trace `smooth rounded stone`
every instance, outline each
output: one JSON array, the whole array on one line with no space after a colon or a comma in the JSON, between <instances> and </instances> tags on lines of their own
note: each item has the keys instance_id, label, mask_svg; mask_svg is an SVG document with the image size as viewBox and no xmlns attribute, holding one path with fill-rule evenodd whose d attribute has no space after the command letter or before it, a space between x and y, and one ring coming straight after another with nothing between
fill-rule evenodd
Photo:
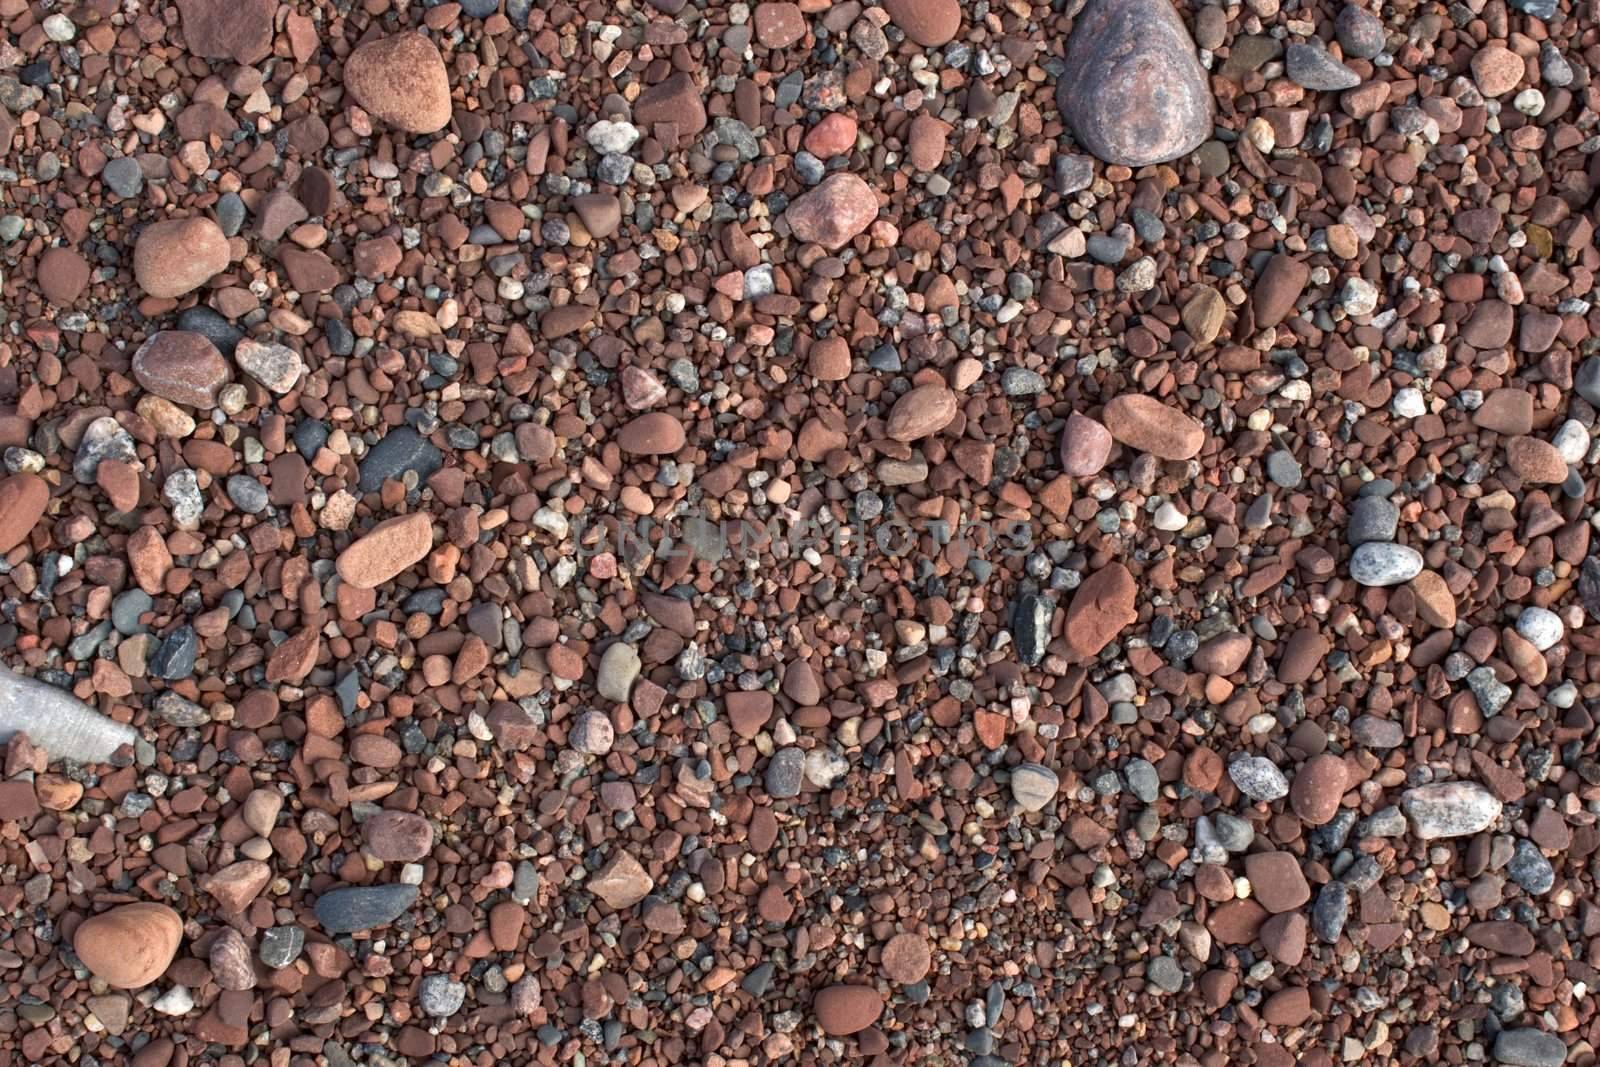
<instances>
[{"instance_id":1,"label":"smooth rounded stone","mask_svg":"<svg viewBox=\"0 0 1600 1067\"><path fill-rule=\"evenodd\" d=\"M1382 22L1374 15L1354 3L1347 3L1341 10L1335 21L1335 33L1345 55L1353 58L1372 59L1382 52L1386 43L1386 35Z\"/></svg>"},{"instance_id":2,"label":"smooth rounded stone","mask_svg":"<svg viewBox=\"0 0 1600 1067\"><path fill-rule=\"evenodd\" d=\"M1064 474L1074 477L1089 477L1099 473L1108 460L1114 441L1109 429L1094 419L1075 411L1067 417L1060 443L1059 452Z\"/></svg>"},{"instance_id":3,"label":"smooth rounded stone","mask_svg":"<svg viewBox=\"0 0 1600 1067\"><path fill-rule=\"evenodd\" d=\"M956 394L946 386L935 382L912 388L896 401L886 420L886 432L891 439L903 442L916 441L936 434L954 419L958 409Z\"/></svg>"},{"instance_id":4,"label":"smooth rounded stone","mask_svg":"<svg viewBox=\"0 0 1600 1067\"><path fill-rule=\"evenodd\" d=\"M374 589L395 577L425 557L432 547L433 534L430 516L424 512L409 514L382 521L343 550L336 561L336 569L342 581L358 589Z\"/></svg>"},{"instance_id":5,"label":"smooth rounded stone","mask_svg":"<svg viewBox=\"0 0 1600 1067\"><path fill-rule=\"evenodd\" d=\"M616 438L617 446L627 453L642 456L671 455L682 449L686 441L686 433L680 420L664 412L647 412L632 419L617 432Z\"/></svg>"},{"instance_id":6,"label":"smooth rounded stone","mask_svg":"<svg viewBox=\"0 0 1600 1067\"><path fill-rule=\"evenodd\" d=\"M167 905L150 902L137 902L121 905L85 919L73 934L73 951L90 972L114 988L135 989L146 986L160 978L175 956L183 935L183 918Z\"/></svg>"},{"instance_id":7,"label":"smooth rounded stone","mask_svg":"<svg viewBox=\"0 0 1600 1067\"><path fill-rule=\"evenodd\" d=\"M1363 586L1376 587L1392 586L1409 581L1421 572L1424 558L1416 549L1397 544L1378 542L1367 542L1358 546L1352 554L1350 562L1351 579Z\"/></svg>"},{"instance_id":8,"label":"smooth rounded stone","mask_svg":"<svg viewBox=\"0 0 1600 1067\"><path fill-rule=\"evenodd\" d=\"M912 41L926 48L940 47L955 39L961 24L961 5L959 0L884 0L883 7L893 23Z\"/></svg>"},{"instance_id":9,"label":"smooth rounded stone","mask_svg":"<svg viewBox=\"0 0 1600 1067\"><path fill-rule=\"evenodd\" d=\"M621 202L615 195L596 193L577 196L572 199L572 207L592 237L605 238L614 234L621 224Z\"/></svg>"},{"instance_id":10,"label":"smooth rounded stone","mask_svg":"<svg viewBox=\"0 0 1600 1067\"><path fill-rule=\"evenodd\" d=\"M434 974L423 977L418 984L418 1002L423 1014L437 1018L446 1018L455 1014L463 1007L467 991L465 984L447 975Z\"/></svg>"},{"instance_id":11,"label":"smooth rounded stone","mask_svg":"<svg viewBox=\"0 0 1600 1067\"><path fill-rule=\"evenodd\" d=\"M1338 811L1347 783L1347 771L1343 758L1331 753L1321 753L1308 760L1297 772L1290 791L1291 807L1303 823L1312 826L1320 826L1330 822Z\"/></svg>"},{"instance_id":12,"label":"smooth rounded stone","mask_svg":"<svg viewBox=\"0 0 1600 1067\"><path fill-rule=\"evenodd\" d=\"M107 161L100 174L103 185L119 198L129 199L139 195L144 185L144 175L139 163L133 157L118 157Z\"/></svg>"},{"instance_id":13,"label":"smooth rounded stone","mask_svg":"<svg viewBox=\"0 0 1600 1067\"><path fill-rule=\"evenodd\" d=\"M273 393L283 395L293 390L304 372L304 363L299 353L285 345L276 343L265 343L246 338L238 341L234 353L234 358L240 369Z\"/></svg>"},{"instance_id":14,"label":"smooth rounded stone","mask_svg":"<svg viewBox=\"0 0 1600 1067\"><path fill-rule=\"evenodd\" d=\"M353 933L387 925L406 911L417 898L419 891L417 885L403 884L342 887L323 893L314 904L313 909L320 925L329 934Z\"/></svg>"},{"instance_id":15,"label":"smooth rounded stone","mask_svg":"<svg viewBox=\"0 0 1600 1067\"><path fill-rule=\"evenodd\" d=\"M362 825L366 854L384 862L414 862L422 860L433 850L434 830L427 818L418 813L392 810L382 810L366 818Z\"/></svg>"},{"instance_id":16,"label":"smooth rounded stone","mask_svg":"<svg viewBox=\"0 0 1600 1067\"><path fill-rule=\"evenodd\" d=\"M1425 840L1472 835L1494 824L1501 814L1502 803L1479 783L1464 781L1447 781L1415 787L1403 794L1400 806L1416 835Z\"/></svg>"},{"instance_id":17,"label":"smooth rounded stone","mask_svg":"<svg viewBox=\"0 0 1600 1067\"><path fill-rule=\"evenodd\" d=\"M1415 599L1418 617L1430 626L1442 629L1453 629L1457 620L1457 608L1454 596L1443 577L1433 571L1423 570L1409 583Z\"/></svg>"},{"instance_id":18,"label":"smooth rounded stone","mask_svg":"<svg viewBox=\"0 0 1600 1067\"><path fill-rule=\"evenodd\" d=\"M207 339L224 357L232 357L239 342L246 335L216 311L202 305L195 305L180 313L176 325L178 330L199 334Z\"/></svg>"},{"instance_id":19,"label":"smooth rounded stone","mask_svg":"<svg viewBox=\"0 0 1600 1067\"><path fill-rule=\"evenodd\" d=\"M1129 760L1123 769L1123 776L1127 782L1130 791L1143 803L1152 804L1158 799L1160 786L1159 774L1150 761L1136 757Z\"/></svg>"},{"instance_id":20,"label":"smooth rounded stone","mask_svg":"<svg viewBox=\"0 0 1600 1067\"><path fill-rule=\"evenodd\" d=\"M632 646L621 641L609 646L601 657L596 680L596 689L600 696L618 703L627 702L633 684L642 669L642 663L638 651Z\"/></svg>"},{"instance_id":21,"label":"smooth rounded stone","mask_svg":"<svg viewBox=\"0 0 1600 1067\"><path fill-rule=\"evenodd\" d=\"M1028 812L1038 812L1053 802L1059 790L1059 779L1055 773L1043 765L1032 762L1025 762L1012 769L1010 783L1011 793L1018 806Z\"/></svg>"},{"instance_id":22,"label":"smooth rounded stone","mask_svg":"<svg viewBox=\"0 0 1600 1067\"><path fill-rule=\"evenodd\" d=\"M1159 530L1167 532L1181 532L1188 524L1190 518L1169 501L1162 504L1153 518L1153 525Z\"/></svg>"},{"instance_id":23,"label":"smooth rounded stone","mask_svg":"<svg viewBox=\"0 0 1600 1067\"><path fill-rule=\"evenodd\" d=\"M801 242L820 245L829 250L839 249L868 228L877 218L879 207L876 192L860 177L852 173L836 172L789 204L784 216L795 238Z\"/></svg>"},{"instance_id":24,"label":"smooth rounded stone","mask_svg":"<svg viewBox=\"0 0 1600 1067\"><path fill-rule=\"evenodd\" d=\"M344 67L344 85L355 101L373 117L407 132L425 134L442 130L450 121L452 114L449 78L442 55L432 41L420 32L406 31L392 36L372 39L357 47L346 61Z\"/></svg>"},{"instance_id":25,"label":"smooth rounded stone","mask_svg":"<svg viewBox=\"0 0 1600 1067\"><path fill-rule=\"evenodd\" d=\"M1551 863L1531 840L1517 839L1511 859L1507 867L1507 873L1520 887L1531 895L1538 896L1548 893L1554 887L1555 873Z\"/></svg>"},{"instance_id":26,"label":"smooth rounded stone","mask_svg":"<svg viewBox=\"0 0 1600 1067\"><path fill-rule=\"evenodd\" d=\"M411 426L399 426L391 430L369 450L359 467L359 490L363 493L376 492L387 479L400 480L406 472L414 472L422 482L443 466L443 453Z\"/></svg>"},{"instance_id":27,"label":"smooth rounded stone","mask_svg":"<svg viewBox=\"0 0 1600 1067\"><path fill-rule=\"evenodd\" d=\"M919 172L935 171L942 163L952 129L951 125L923 111L913 119L907 137L907 158L913 169Z\"/></svg>"},{"instance_id":28,"label":"smooth rounded stone","mask_svg":"<svg viewBox=\"0 0 1600 1067\"><path fill-rule=\"evenodd\" d=\"M90 265L74 248L54 247L40 255L36 269L36 280L41 291L50 302L59 306L68 306L76 301L88 284L90 277Z\"/></svg>"},{"instance_id":29,"label":"smooth rounded stone","mask_svg":"<svg viewBox=\"0 0 1600 1067\"><path fill-rule=\"evenodd\" d=\"M1247 756L1236 760L1229 765L1228 771L1230 778L1241 793L1253 800L1270 803L1283 797L1289 792L1289 783L1281 770L1269 759L1259 756Z\"/></svg>"},{"instance_id":30,"label":"smooth rounded stone","mask_svg":"<svg viewBox=\"0 0 1600 1067\"><path fill-rule=\"evenodd\" d=\"M1278 449L1268 454L1264 462L1264 468L1269 479L1275 484L1283 488L1291 489L1300 485L1302 478L1302 468L1292 452L1285 449Z\"/></svg>"},{"instance_id":31,"label":"smooth rounded stone","mask_svg":"<svg viewBox=\"0 0 1600 1067\"><path fill-rule=\"evenodd\" d=\"M767 0L756 6L754 13L754 30L757 41L764 47L771 49L787 48L803 38L806 31L805 18L799 6L786 0Z\"/></svg>"},{"instance_id":32,"label":"smooth rounded stone","mask_svg":"<svg viewBox=\"0 0 1600 1067\"><path fill-rule=\"evenodd\" d=\"M1372 542L1392 542L1397 532L1400 515L1399 507L1388 499L1377 496L1360 496L1351 508L1346 534L1347 543L1353 547Z\"/></svg>"},{"instance_id":33,"label":"smooth rounded stone","mask_svg":"<svg viewBox=\"0 0 1600 1067\"><path fill-rule=\"evenodd\" d=\"M1190 416L1152 397L1141 394L1124 394L1114 398L1105 406L1104 421L1113 438L1123 445L1165 460L1186 460L1197 455L1205 443L1206 435L1203 426Z\"/></svg>"},{"instance_id":34,"label":"smooth rounded stone","mask_svg":"<svg viewBox=\"0 0 1600 1067\"><path fill-rule=\"evenodd\" d=\"M1545 1032L1532 1028L1515 1028L1501 1031L1495 1038L1492 1054L1495 1061L1508 1067L1561 1067L1567 1059L1567 1046L1559 1035Z\"/></svg>"},{"instance_id":35,"label":"smooth rounded stone","mask_svg":"<svg viewBox=\"0 0 1600 1067\"><path fill-rule=\"evenodd\" d=\"M789 746L775 751L769 761L763 777L764 789L774 799L790 799L800 794L804 781L804 752L797 747Z\"/></svg>"},{"instance_id":36,"label":"smooth rounded stone","mask_svg":"<svg viewBox=\"0 0 1600 1067\"><path fill-rule=\"evenodd\" d=\"M568 734L568 742L574 750L585 755L603 756L611 751L615 740L615 729L608 716L598 711L587 711L578 716Z\"/></svg>"},{"instance_id":37,"label":"smooth rounded stone","mask_svg":"<svg viewBox=\"0 0 1600 1067\"><path fill-rule=\"evenodd\" d=\"M265 511L269 504L269 495L265 487L255 478L242 474L229 476L226 483L226 492L231 502L245 514L259 514Z\"/></svg>"},{"instance_id":38,"label":"smooth rounded stone","mask_svg":"<svg viewBox=\"0 0 1600 1067\"><path fill-rule=\"evenodd\" d=\"M585 133L585 141L592 147L603 154L624 154L629 152L642 136L641 131L631 123L603 119L592 124Z\"/></svg>"},{"instance_id":39,"label":"smooth rounded stone","mask_svg":"<svg viewBox=\"0 0 1600 1067\"><path fill-rule=\"evenodd\" d=\"M873 987L861 985L841 984L827 987L817 993L813 1002L813 1010L817 1023L825 1033L834 1036L845 1036L857 1033L873 1025L882 1014L884 1006L882 997Z\"/></svg>"},{"instance_id":40,"label":"smooth rounded stone","mask_svg":"<svg viewBox=\"0 0 1600 1067\"><path fill-rule=\"evenodd\" d=\"M1171 956L1163 955L1153 959L1146 965L1145 976L1146 980L1159 991L1169 994L1176 994L1182 990L1184 982L1184 973L1178 961Z\"/></svg>"},{"instance_id":41,"label":"smooth rounded stone","mask_svg":"<svg viewBox=\"0 0 1600 1067\"><path fill-rule=\"evenodd\" d=\"M1183 21L1168 0L1092 0L1078 17L1066 51L1065 70L1058 82L1056 102L1079 144L1105 162L1135 167L1178 159L1192 152L1213 132L1213 102L1207 78Z\"/></svg>"},{"instance_id":42,"label":"smooth rounded stone","mask_svg":"<svg viewBox=\"0 0 1600 1067\"><path fill-rule=\"evenodd\" d=\"M1516 623L1516 631L1540 652L1545 652L1560 642L1565 634L1565 628L1560 616L1548 609L1531 606L1523 609Z\"/></svg>"},{"instance_id":43,"label":"smooth rounded stone","mask_svg":"<svg viewBox=\"0 0 1600 1067\"><path fill-rule=\"evenodd\" d=\"M15 473L0 480L0 553L5 553L28 540L34 528L45 514L50 494L49 484L42 478L33 473Z\"/></svg>"},{"instance_id":44,"label":"smooth rounded stone","mask_svg":"<svg viewBox=\"0 0 1600 1067\"><path fill-rule=\"evenodd\" d=\"M1316 91L1341 91L1361 84L1361 78L1356 72L1345 66L1319 45L1292 42L1287 45L1285 53L1285 70L1291 81L1304 88Z\"/></svg>"},{"instance_id":45,"label":"smooth rounded stone","mask_svg":"<svg viewBox=\"0 0 1600 1067\"><path fill-rule=\"evenodd\" d=\"M1058 193L1063 196L1068 196L1089 188L1093 183L1094 177L1093 160L1087 156L1071 153L1065 153L1056 155L1053 164L1053 177Z\"/></svg>"},{"instance_id":46,"label":"smooth rounded stone","mask_svg":"<svg viewBox=\"0 0 1600 1067\"><path fill-rule=\"evenodd\" d=\"M148 391L171 402L199 408L214 408L219 391L232 380L228 363L207 338L199 334L177 330L168 330L155 333L135 351L130 363L134 378Z\"/></svg>"},{"instance_id":47,"label":"smooth rounded stone","mask_svg":"<svg viewBox=\"0 0 1600 1067\"><path fill-rule=\"evenodd\" d=\"M146 226L140 233L135 244L133 269L138 286L149 296L160 298L176 298L198 289L216 275L227 269L231 258L228 240L215 222L207 218L195 217L159 221Z\"/></svg>"},{"instance_id":48,"label":"smooth rounded stone","mask_svg":"<svg viewBox=\"0 0 1600 1067\"><path fill-rule=\"evenodd\" d=\"M1277 326L1295 310L1295 305L1309 281L1311 268L1308 264L1288 254L1280 253L1272 256L1258 275L1252 290L1251 304L1256 326L1265 329Z\"/></svg>"}]
</instances>

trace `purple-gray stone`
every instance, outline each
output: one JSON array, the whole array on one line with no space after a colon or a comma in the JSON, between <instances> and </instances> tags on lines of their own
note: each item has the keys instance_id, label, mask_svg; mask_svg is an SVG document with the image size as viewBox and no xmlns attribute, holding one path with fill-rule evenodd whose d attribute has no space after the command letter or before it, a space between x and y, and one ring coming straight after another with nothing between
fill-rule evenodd
<instances>
[{"instance_id":1,"label":"purple-gray stone","mask_svg":"<svg viewBox=\"0 0 1600 1067\"><path fill-rule=\"evenodd\" d=\"M1182 158L1195 149L1213 132L1213 102L1205 72L1198 61L1192 37L1169 0L1091 0L1078 18L1068 44L1065 71L1058 84L1057 103L1080 145L1104 161L1135 167Z\"/></svg>"}]
</instances>

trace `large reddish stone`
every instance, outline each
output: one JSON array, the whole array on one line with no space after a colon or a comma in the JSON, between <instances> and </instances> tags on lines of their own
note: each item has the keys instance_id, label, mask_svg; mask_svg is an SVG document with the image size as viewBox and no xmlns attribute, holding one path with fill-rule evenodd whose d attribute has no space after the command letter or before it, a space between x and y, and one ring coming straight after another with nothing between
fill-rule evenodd
<instances>
[{"instance_id":1,"label":"large reddish stone","mask_svg":"<svg viewBox=\"0 0 1600 1067\"><path fill-rule=\"evenodd\" d=\"M1065 638L1070 649L1081 659L1091 659L1116 638L1120 632L1138 618L1135 604L1137 589L1131 573L1120 563L1113 562L1103 567L1083 581L1075 592L1068 610L1065 626Z\"/></svg>"},{"instance_id":2,"label":"large reddish stone","mask_svg":"<svg viewBox=\"0 0 1600 1067\"><path fill-rule=\"evenodd\" d=\"M193 217L159 221L146 226L139 235L134 249L134 274L139 287L149 296L161 298L176 298L197 289L228 267L230 256L228 241L216 223L209 218Z\"/></svg>"},{"instance_id":3,"label":"large reddish stone","mask_svg":"<svg viewBox=\"0 0 1600 1067\"><path fill-rule=\"evenodd\" d=\"M208 59L231 59L243 65L254 65L269 55L272 47L273 19L277 6L276 0L178 0L185 46L192 54Z\"/></svg>"},{"instance_id":4,"label":"large reddish stone","mask_svg":"<svg viewBox=\"0 0 1600 1067\"><path fill-rule=\"evenodd\" d=\"M344 86L358 104L372 116L390 125L412 133L432 133L441 130L449 123L452 113L449 79L442 56L432 41L418 31L407 31L390 36L367 41L352 52L344 67Z\"/></svg>"},{"instance_id":5,"label":"large reddish stone","mask_svg":"<svg viewBox=\"0 0 1600 1067\"><path fill-rule=\"evenodd\" d=\"M131 368L137 381L147 391L172 402L202 408L214 407L219 390L231 380L228 362L205 336L191 331L169 330L156 333L136 350L131 361Z\"/></svg>"},{"instance_id":6,"label":"large reddish stone","mask_svg":"<svg viewBox=\"0 0 1600 1067\"><path fill-rule=\"evenodd\" d=\"M122 905L84 920L74 932L73 950L91 973L115 988L134 989L148 985L164 973L174 957L182 938L183 920L177 912L165 905L149 902L137 902Z\"/></svg>"},{"instance_id":7,"label":"large reddish stone","mask_svg":"<svg viewBox=\"0 0 1600 1067\"><path fill-rule=\"evenodd\" d=\"M1121 444L1166 460L1186 460L1198 454L1205 441L1204 427L1190 416L1151 397L1141 394L1125 394L1112 399L1105 407L1104 421L1112 436Z\"/></svg>"},{"instance_id":8,"label":"large reddish stone","mask_svg":"<svg viewBox=\"0 0 1600 1067\"><path fill-rule=\"evenodd\" d=\"M785 217L795 237L801 242L817 244L829 249L838 249L869 227L877 216L879 207L876 194L863 179L851 173L835 173L806 193L792 201L786 210Z\"/></svg>"},{"instance_id":9,"label":"large reddish stone","mask_svg":"<svg viewBox=\"0 0 1600 1067\"><path fill-rule=\"evenodd\" d=\"M49 486L42 478L30 473L18 473L0 480L0 553L5 553L25 542L45 511L49 497Z\"/></svg>"},{"instance_id":10,"label":"large reddish stone","mask_svg":"<svg viewBox=\"0 0 1600 1067\"><path fill-rule=\"evenodd\" d=\"M633 117L636 124L646 127L659 123L675 123L680 136L692 136L702 131L708 122L700 90L688 73L680 71L641 92L633 107Z\"/></svg>"},{"instance_id":11,"label":"large reddish stone","mask_svg":"<svg viewBox=\"0 0 1600 1067\"><path fill-rule=\"evenodd\" d=\"M1213 131L1212 96L1187 28L1168 0L1091 0L1077 17L1057 92L1058 106L1081 146L1104 161L1135 167L1177 159L1195 150Z\"/></svg>"}]
</instances>

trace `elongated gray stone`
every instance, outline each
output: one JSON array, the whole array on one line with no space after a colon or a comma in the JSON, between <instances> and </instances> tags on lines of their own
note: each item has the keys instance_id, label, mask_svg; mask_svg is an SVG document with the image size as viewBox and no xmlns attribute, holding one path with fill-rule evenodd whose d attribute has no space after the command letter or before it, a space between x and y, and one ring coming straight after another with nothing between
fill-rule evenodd
<instances>
[{"instance_id":1,"label":"elongated gray stone","mask_svg":"<svg viewBox=\"0 0 1600 1067\"><path fill-rule=\"evenodd\" d=\"M1407 546L1375 541L1360 544L1352 554L1350 562L1350 577L1361 586L1382 587L1398 585L1415 577L1423 568L1423 558L1417 550Z\"/></svg>"},{"instance_id":2,"label":"elongated gray stone","mask_svg":"<svg viewBox=\"0 0 1600 1067\"><path fill-rule=\"evenodd\" d=\"M1496 1062L1513 1067L1558 1067L1566 1061L1567 1047L1559 1035L1544 1032L1533 1028L1519 1028L1503 1031L1497 1036L1493 1049L1493 1056Z\"/></svg>"},{"instance_id":3,"label":"elongated gray stone","mask_svg":"<svg viewBox=\"0 0 1600 1067\"><path fill-rule=\"evenodd\" d=\"M1076 22L1067 50L1065 70L1058 83L1057 103L1080 145L1106 162L1136 167L1177 159L1195 150L1213 132L1213 103L1206 75L1198 60L1193 39L1169 0L1090 0Z\"/></svg>"},{"instance_id":4,"label":"elongated gray stone","mask_svg":"<svg viewBox=\"0 0 1600 1067\"><path fill-rule=\"evenodd\" d=\"M1465 836L1480 832L1492 825L1501 813L1502 803L1481 784L1464 781L1449 781L1419 786L1408 791L1402 796L1401 807L1418 837L1425 839Z\"/></svg>"},{"instance_id":5,"label":"elongated gray stone","mask_svg":"<svg viewBox=\"0 0 1600 1067\"><path fill-rule=\"evenodd\" d=\"M0 667L0 742L8 741L18 733L25 733L35 746L47 752L52 760L65 759L83 763L108 763L117 749L134 743L139 735L133 727L116 722L57 687Z\"/></svg>"},{"instance_id":6,"label":"elongated gray stone","mask_svg":"<svg viewBox=\"0 0 1600 1067\"><path fill-rule=\"evenodd\" d=\"M403 913L418 898L418 886L406 884L344 887L325 892L315 902L314 911L324 930L331 934L356 932L386 925Z\"/></svg>"}]
</instances>

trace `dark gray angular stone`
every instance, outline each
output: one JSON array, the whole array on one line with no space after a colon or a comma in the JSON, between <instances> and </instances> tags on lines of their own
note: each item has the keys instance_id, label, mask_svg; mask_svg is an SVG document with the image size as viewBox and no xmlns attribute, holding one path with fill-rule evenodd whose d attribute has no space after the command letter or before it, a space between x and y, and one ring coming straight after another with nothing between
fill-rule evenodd
<instances>
[{"instance_id":1,"label":"dark gray angular stone","mask_svg":"<svg viewBox=\"0 0 1600 1067\"><path fill-rule=\"evenodd\" d=\"M377 444L373 445L359 467L359 489L364 493L374 492L380 489L384 481L390 478L399 479L408 471L416 471L419 480L424 480L443 466L443 453L411 426L400 426L389 431Z\"/></svg>"},{"instance_id":2,"label":"dark gray angular stone","mask_svg":"<svg viewBox=\"0 0 1600 1067\"><path fill-rule=\"evenodd\" d=\"M386 925L402 914L418 898L418 886L403 884L384 885L344 887L332 890L319 896L314 906L316 917L326 932L333 934L357 932Z\"/></svg>"}]
</instances>

